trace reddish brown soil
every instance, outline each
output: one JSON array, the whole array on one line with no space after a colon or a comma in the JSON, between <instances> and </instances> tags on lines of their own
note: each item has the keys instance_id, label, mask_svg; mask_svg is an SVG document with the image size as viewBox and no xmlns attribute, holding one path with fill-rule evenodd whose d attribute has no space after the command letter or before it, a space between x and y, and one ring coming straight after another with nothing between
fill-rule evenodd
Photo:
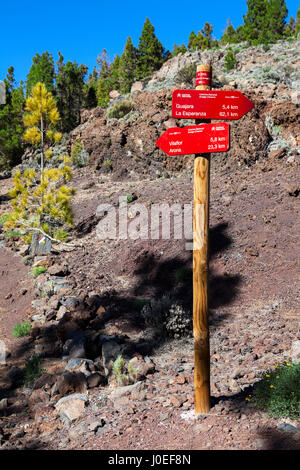
<instances>
[{"instance_id":1,"label":"reddish brown soil","mask_svg":"<svg viewBox=\"0 0 300 470\"><path fill-rule=\"evenodd\" d=\"M233 172L222 172L212 162L211 201L211 315L210 319L212 366L211 372L213 403L212 413L189 423L182 418L182 412L194 409L192 400L177 408L170 400L171 396L186 398L193 395L192 374L188 383L176 387L168 385L178 374L176 364L187 361L192 368L192 341L174 342L161 351L154 348L150 356L157 360L158 372L146 382L151 391L144 402L130 401L120 410L110 403L106 406L99 405L99 394L91 393L91 405L85 417L77 423L79 435L95 417L104 416L108 424L99 436L84 434L85 438L70 438L67 429L61 429L62 442L59 448L114 449L276 449L299 448L299 439L276 429L283 420L276 420L256 410L244 400L256 380L276 362L288 358L292 341L299 339L298 261L295 255L299 226L297 199L290 193L296 182L296 166L287 164L283 161L267 161L250 168L237 169ZM93 292L103 296L103 304L115 312L114 320L106 326L107 333L134 336L140 331L139 320L132 303L137 298L151 298L166 293L176 294L179 302L192 308L191 272L183 284L176 284L176 269L183 267L191 270L191 253L184 250L184 241L172 240L144 241L99 241L95 233L95 212L98 204L110 200L116 205L119 195L135 192L139 202L189 203L192 198L192 180L184 176L178 179L135 182L133 186L127 183L113 183L100 177L90 189L79 190L75 207L78 226L86 229L83 246L64 256L72 268L72 274L80 292ZM236 368L242 368L245 375L236 381L233 377ZM85 178L83 172L79 178L83 187ZM50 447L57 448L54 436Z\"/></svg>"},{"instance_id":2,"label":"reddish brown soil","mask_svg":"<svg viewBox=\"0 0 300 470\"><path fill-rule=\"evenodd\" d=\"M289 164L283 159L262 161L249 168L245 166L224 171L212 160L211 197L211 259L210 263L211 283L211 387L213 399L211 414L189 422L182 418L182 413L193 409L192 353L193 348L191 339L168 342L161 346L149 344L149 356L156 362L156 373L147 379L147 393L145 398L134 400L129 397L123 407L102 399L110 392L106 387L89 392L90 403L84 416L70 426L57 421L44 432L37 430L33 422L35 411L31 409L15 417L8 417L5 421L27 424L25 439L10 439L11 448L88 449L274 449L299 448L299 433L292 435L278 430L278 425L286 420L275 420L245 403L245 397L253 385L275 362L289 358L292 341L299 339L299 268L296 252L299 229L298 193L293 190L297 184L297 163ZM75 285L74 295L84 295L93 292L99 295L105 308L112 312L111 320L105 325L104 332L108 334L127 335L133 342L144 329L139 319L140 311L135 304L136 299L148 299L170 293L191 310L192 295L191 284L191 251L185 251L183 240L132 241L113 240L101 241L96 236L95 228L98 220L95 215L98 204L110 201L117 205L119 195L135 193L139 202L148 202L189 203L192 199L192 181L190 176L160 180L141 180L133 183L113 182L107 177L92 175L89 168L77 172L74 182L78 189L74 207L76 217L74 241L79 245L74 251L58 255L57 262L67 261L71 272L70 278ZM24 319L30 296L21 296L19 290L27 270L16 255L3 261L7 285L0 287L4 297L18 287L14 303L5 298L0 305L7 310L12 304L16 315L10 324L2 318L1 326L8 333L17 319ZM88 431L88 424L102 417L107 421L101 434L96 436ZM184 266L188 274L181 284L176 281L176 272ZM183 384L172 384L172 380L184 373L187 377ZM235 379L235 370L242 369L242 377Z\"/></svg>"},{"instance_id":3,"label":"reddish brown soil","mask_svg":"<svg viewBox=\"0 0 300 470\"><path fill-rule=\"evenodd\" d=\"M0 339L4 341L10 350L22 342L22 340L15 339L12 334L15 323L21 323L28 319L28 311L31 306L33 281L28 275L28 268L24 265L23 260L19 255L12 253L12 251L4 247L0 247L0 272L1 286L0 309Z\"/></svg>"},{"instance_id":4,"label":"reddish brown soil","mask_svg":"<svg viewBox=\"0 0 300 470\"><path fill-rule=\"evenodd\" d=\"M298 261L295 255L298 239L299 222L298 217L297 198L288 194L297 184L297 165L288 165L283 161L260 163L251 168L244 167L233 171L221 172L213 159L211 176L210 233L211 257L211 306L214 310L223 306L234 311L268 303L282 298L285 316L292 317L298 313ZM176 286L175 273L181 266L191 270L191 252L185 250L185 240L99 240L96 235L95 227L97 223L96 210L98 205L109 202L117 207L119 196L133 193L138 196L137 202L145 204L150 208L152 203L191 203L193 195L193 184L191 179L184 176L180 178L119 184L99 178L90 189L78 191L75 207L77 228L86 233L82 247L65 256L65 260L72 264L72 273L76 279L79 290L100 292L114 291L116 296L149 297L172 291ZM190 277L184 285L182 301L191 303ZM80 174L81 187L86 177L91 181L90 175Z\"/></svg>"}]
</instances>

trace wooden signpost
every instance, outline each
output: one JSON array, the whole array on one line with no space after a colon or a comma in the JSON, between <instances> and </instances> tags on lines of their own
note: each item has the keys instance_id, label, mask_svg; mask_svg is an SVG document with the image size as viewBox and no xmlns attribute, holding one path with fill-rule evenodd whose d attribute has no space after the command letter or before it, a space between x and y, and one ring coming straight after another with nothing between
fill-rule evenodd
<instances>
[{"instance_id":1,"label":"wooden signpost","mask_svg":"<svg viewBox=\"0 0 300 470\"><path fill-rule=\"evenodd\" d=\"M166 153L171 156L189 154L195 154L194 171L193 252L193 316L195 413L207 414L210 409L210 362L209 339L209 288L209 267L208 263L209 237L209 208L210 152L219 152L229 150L229 125L223 122L212 124L206 119L238 119L251 110L255 105L238 91L210 90L211 78L211 64L197 65L196 84L196 90L177 90L173 92L172 117L183 119L196 118L196 125L179 128L169 128L155 143Z\"/></svg>"},{"instance_id":2,"label":"wooden signpost","mask_svg":"<svg viewBox=\"0 0 300 470\"><path fill-rule=\"evenodd\" d=\"M193 325L194 347L194 377L195 399L195 412L201 414L207 413L210 409L210 360L209 337L209 320L208 316L209 310L209 300L208 296L209 280L208 250L209 250L208 238L209 232L209 195L210 173L210 154L196 156L194 163L194 193L193 228L194 237L193 242ZM211 64L197 65L197 70L196 89L203 90L209 90L211 81ZM205 77L203 81L197 77Z\"/></svg>"}]
</instances>

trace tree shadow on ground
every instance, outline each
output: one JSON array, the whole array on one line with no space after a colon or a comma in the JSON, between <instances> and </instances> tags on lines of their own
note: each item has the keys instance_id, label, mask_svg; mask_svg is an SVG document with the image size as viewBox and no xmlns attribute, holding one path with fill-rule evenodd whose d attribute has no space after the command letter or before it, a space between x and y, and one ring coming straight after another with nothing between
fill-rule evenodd
<instances>
[{"instance_id":1,"label":"tree shadow on ground","mask_svg":"<svg viewBox=\"0 0 300 470\"><path fill-rule=\"evenodd\" d=\"M182 257L174 257L161 261L157 262L154 254L150 254L139 264L134 273L138 278L135 286L133 290L133 295L137 296L149 295L153 298L158 298L164 295L172 295L180 302L191 307L193 299L193 252L184 252ZM210 308L213 309L229 304L237 295L237 291L241 278L239 275L229 275L221 276L216 274L210 266ZM229 248L232 242L226 232L229 224L221 223L210 229L210 260Z\"/></svg>"},{"instance_id":2,"label":"tree shadow on ground","mask_svg":"<svg viewBox=\"0 0 300 470\"><path fill-rule=\"evenodd\" d=\"M183 257L175 256L160 260L155 258L154 254L149 249L149 254L138 263L134 272L136 282L132 289L125 294L114 291L95 296L84 308L91 313L85 318L80 318L80 312L74 311L66 315L57 323L40 328L40 331L34 333L34 337L38 339L38 345L45 341L47 348L41 355L46 359L60 358L64 353L62 349L56 348L58 338L62 339L63 344L67 340L73 338L78 331L82 331L85 335L92 330L101 335L105 330L106 325L123 319L136 330L142 332L146 329L141 316L141 309L144 302L148 302L154 298L159 299L164 295L168 295L174 302L183 306L192 315L193 290L192 279L192 251L183 253ZM226 318L226 314L216 314L215 310L222 306L228 305L237 296L240 279L239 275L231 275L221 276L211 271L210 278L211 306L212 311L210 323L215 326L219 324ZM210 230L211 243L210 260L229 248L232 242L227 233L228 224L219 224ZM170 339L162 335L155 338L131 340L129 336L125 339L128 357L137 351L144 355L152 353L160 344L166 342ZM15 363L19 365L22 360L35 352L33 338L24 338L21 345L14 352L9 362L12 368ZM10 387L0 390L0 396L16 397L15 392L20 387L22 374L16 380ZM86 349L86 358L93 359L101 354L101 346L97 351L88 343ZM9 413L22 414L22 407L10 406ZM101 315L97 314L99 307L103 307L105 311ZM61 334L65 327L66 329L63 338ZM77 314L79 320L74 320ZM72 328L68 330L70 324Z\"/></svg>"},{"instance_id":3,"label":"tree shadow on ground","mask_svg":"<svg viewBox=\"0 0 300 470\"><path fill-rule=\"evenodd\" d=\"M159 299L163 296L169 296L173 302L183 306L192 318L193 290L193 273L192 269L193 257L192 251L183 253L183 257L176 256L160 260L150 251L137 265L133 273L136 283L125 295L115 291L110 291L94 298L87 308L91 310L91 316L76 322L72 334L78 330L85 330L91 327L96 330L101 331L108 322L125 319L133 327L141 330L145 328L141 314L142 306L153 299ZM239 275L218 275L211 268L210 277L210 324L216 326L226 319L226 313L216 311L221 307L228 305L234 300L238 293L238 289L241 279ZM229 248L232 242L227 233L228 224L222 223L213 227L210 231L210 260ZM64 323L71 322L76 312L72 312L69 316L67 315L56 325L52 325L42 328L38 336L45 337L54 344ZM18 359L28 354L32 347L32 339L22 342L21 347L14 352L14 357ZM100 318L96 318L96 311L100 306L104 307L105 311ZM148 353L150 353L153 347L157 347L157 344L149 344ZM53 357L59 357L60 351L53 352ZM69 339L67 333L63 340Z\"/></svg>"},{"instance_id":4,"label":"tree shadow on ground","mask_svg":"<svg viewBox=\"0 0 300 470\"><path fill-rule=\"evenodd\" d=\"M284 432L270 427L266 427L258 432L258 436L261 442L261 446L262 446L264 450L300 450L299 434L297 439L294 433L288 432Z\"/></svg>"},{"instance_id":5,"label":"tree shadow on ground","mask_svg":"<svg viewBox=\"0 0 300 470\"><path fill-rule=\"evenodd\" d=\"M269 425L263 425L256 430L256 439L258 448L264 450L300 450L300 446L299 433L296 429L288 431L281 430L268 424ZM246 412L248 417L249 416L263 410L255 407L254 403L248 404L247 405L246 398L253 395L255 385L250 385L239 392L231 395L221 395L216 397L214 396L211 397L211 404L212 408L218 405L222 405L227 412L229 411L234 412L235 409Z\"/></svg>"},{"instance_id":6,"label":"tree shadow on ground","mask_svg":"<svg viewBox=\"0 0 300 470\"><path fill-rule=\"evenodd\" d=\"M3 195L0 195L0 204L3 202L7 202L11 200L10 196L7 194Z\"/></svg>"},{"instance_id":7,"label":"tree shadow on ground","mask_svg":"<svg viewBox=\"0 0 300 470\"><path fill-rule=\"evenodd\" d=\"M107 323L124 318L132 322L133 326L143 330L144 326L140 314L142 301L148 301L153 297L159 298L163 295L169 295L182 304L191 312L193 295L192 288L192 251L182 258L176 257L159 261L151 253L139 263L135 271L137 281L127 296L116 292L108 292L103 295L96 297L90 306L92 313L93 328L101 334ZM226 315L217 311L220 307L229 305L237 295L241 279L239 275L229 275L221 276L212 271L210 278L211 312L211 325L217 326L226 319ZM261 438L263 442L263 448L272 450L283 449L299 449L299 444L292 439L290 434L268 427L257 431L257 438ZM232 242L227 233L228 224L219 224L211 229L210 234L211 243L210 256L211 260L229 248ZM231 395L212 397L212 407L221 403L242 407L245 405L245 398L252 393L253 387L248 387L241 392ZM127 340L127 353L138 351L144 354L150 354L163 341L169 341L165 337L156 342L146 341L141 343ZM14 357L20 359L32 351L33 344L32 339L24 339L19 349L14 352ZM47 327L40 332L40 337L48 337L49 342L54 342L57 335L57 331L62 325ZM11 406L9 412L22 417L24 410L22 406ZM44 447L44 443L34 442L26 444L26 448L38 449ZM78 323L78 330L90 330L90 319L86 322ZM105 311L97 325L98 318L95 313L100 306L104 307ZM48 357L61 357L61 351L49 352ZM0 398L14 391L8 389L0 391ZM95 355L91 353L87 356L93 359Z\"/></svg>"}]
</instances>

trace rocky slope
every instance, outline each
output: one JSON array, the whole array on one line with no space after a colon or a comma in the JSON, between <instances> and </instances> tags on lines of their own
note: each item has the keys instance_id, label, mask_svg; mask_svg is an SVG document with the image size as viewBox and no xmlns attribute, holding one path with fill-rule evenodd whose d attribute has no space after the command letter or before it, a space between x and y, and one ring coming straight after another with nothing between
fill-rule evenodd
<instances>
[{"instance_id":1,"label":"rocky slope","mask_svg":"<svg viewBox=\"0 0 300 470\"><path fill-rule=\"evenodd\" d=\"M267 51L239 46L237 70L224 73L224 49L210 53L188 53L170 60L147 84L136 83L130 96L113 98L110 107L128 99L132 100L132 111L121 119L108 119L107 112L99 108L82 112L82 122L64 143L67 149L79 138L89 156L89 166L75 170L73 184L78 188L73 204L75 220L71 246L54 247L50 255L27 257L23 260L30 266L43 265L49 268L33 282L25 272L27 312L17 297L15 315L32 320L31 336L23 339L21 345L13 344L6 365L1 366L0 414L0 439L3 448L170 449L248 449L299 448L300 428L298 422L272 419L245 401L253 386L276 361L299 360L299 324L298 263L295 255L299 230L298 204L299 188L299 71L298 42L286 43L280 42ZM225 89L237 88L255 102L255 109L240 120L231 123L231 147L228 153L213 154L211 173L211 251L210 258L211 312L210 322L212 367L211 372L213 406L209 416L196 418L193 414L193 343L187 332L191 319L192 290L191 285L192 252L185 249L185 240L99 240L96 231L98 221L97 206L108 202L118 211L119 196L128 196L128 222L134 220L133 207L136 202L145 204L150 214L152 204L161 202L189 204L193 194L192 175L193 157L166 157L155 145L156 138L169 126L189 124L171 118L171 95L179 69L190 63L207 60L207 54L211 56L215 71L214 86ZM33 353L42 357L45 374L24 388L21 378L25 359ZM111 371L112 363L120 353L136 372L129 388L120 387ZM6 271L5 309L14 298L13 281L14 269ZM8 209L7 192L12 183L11 178L1 181L0 215ZM12 239L5 245L24 256L26 251L19 241ZM165 314L163 327L154 317L161 309ZM26 155L22 166L31 164Z\"/></svg>"},{"instance_id":2,"label":"rocky slope","mask_svg":"<svg viewBox=\"0 0 300 470\"><path fill-rule=\"evenodd\" d=\"M191 161L191 157L166 157L164 153L154 145L157 139L168 127L194 124L194 121L176 120L171 117L172 91L176 88L192 86L184 83L178 83L178 74L182 68L194 63L204 63L210 60L213 67L213 88L222 89L238 89L255 103L255 109L231 126L231 149L225 156L221 154L215 156L217 160L223 159L225 166L235 166L242 163L250 164L267 156L272 152L283 149L286 155L291 157L299 146L300 125L299 112L300 94L299 55L300 41L291 43L281 42L273 46L266 52L261 48L247 47L243 44L236 47L237 68L229 72L225 72L224 58L227 52L227 48L211 52L198 52L182 54L168 61L152 78L147 85L140 82L133 85L131 95L124 97L119 96L111 100L110 108L124 100L132 100L132 111L122 119L107 119L107 113L100 109L82 113L82 125L70 134L72 142L80 138L90 156L90 163L98 170L112 172L116 179L125 178L134 178L135 173L157 176L165 175L189 166Z\"/></svg>"}]
</instances>

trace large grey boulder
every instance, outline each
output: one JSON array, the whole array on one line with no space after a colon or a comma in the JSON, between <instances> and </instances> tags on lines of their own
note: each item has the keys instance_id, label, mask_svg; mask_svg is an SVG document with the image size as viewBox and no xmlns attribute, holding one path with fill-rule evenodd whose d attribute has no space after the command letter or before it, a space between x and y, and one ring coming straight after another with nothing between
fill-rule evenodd
<instances>
[{"instance_id":1,"label":"large grey boulder","mask_svg":"<svg viewBox=\"0 0 300 470\"><path fill-rule=\"evenodd\" d=\"M65 368L65 371L74 372L81 372L87 377L97 370L96 369L96 368L93 361L88 359L82 358L73 358L68 361L68 362Z\"/></svg>"},{"instance_id":2,"label":"large grey boulder","mask_svg":"<svg viewBox=\"0 0 300 470\"><path fill-rule=\"evenodd\" d=\"M66 356L67 354L69 358L81 358L79 359L85 358L86 353L85 348L86 342L85 337L83 331L76 331L72 336L72 338L68 339L65 343L63 349Z\"/></svg>"},{"instance_id":3,"label":"large grey boulder","mask_svg":"<svg viewBox=\"0 0 300 470\"><path fill-rule=\"evenodd\" d=\"M107 375L112 368L113 363L122 352L123 349L121 345L115 340L105 340L99 339L102 343L102 359L104 370Z\"/></svg>"},{"instance_id":4,"label":"large grey boulder","mask_svg":"<svg viewBox=\"0 0 300 470\"><path fill-rule=\"evenodd\" d=\"M59 412L60 416L63 420L71 421L71 422L75 420L84 414L86 405L88 401L88 396L84 394L73 394L62 398L56 403L55 408Z\"/></svg>"},{"instance_id":5,"label":"large grey boulder","mask_svg":"<svg viewBox=\"0 0 300 470\"><path fill-rule=\"evenodd\" d=\"M58 393L62 396L65 396L71 393L84 393L87 391L87 387L86 376L81 372L70 372L66 371L61 375L59 376L53 390L53 394Z\"/></svg>"},{"instance_id":6,"label":"large grey boulder","mask_svg":"<svg viewBox=\"0 0 300 470\"><path fill-rule=\"evenodd\" d=\"M115 400L124 396L130 394L135 391L136 392L141 392L145 387L145 386L144 382L140 381L139 381L134 384L115 388L109 396L110 400Z\"/></svg>"},{"instance_id":7,"label":"large grey boulder","mask_svg":"<svg viewBox=\"0 0 300 470\"><path fill-rule=\"evenodd\" d=\"M33 256L48 254L51 252L52 244L51 239L46 236L45 236L41 233L35 233L33 234L31 243L30 248L30 254Z\"/></svg>"}]
</instances>

